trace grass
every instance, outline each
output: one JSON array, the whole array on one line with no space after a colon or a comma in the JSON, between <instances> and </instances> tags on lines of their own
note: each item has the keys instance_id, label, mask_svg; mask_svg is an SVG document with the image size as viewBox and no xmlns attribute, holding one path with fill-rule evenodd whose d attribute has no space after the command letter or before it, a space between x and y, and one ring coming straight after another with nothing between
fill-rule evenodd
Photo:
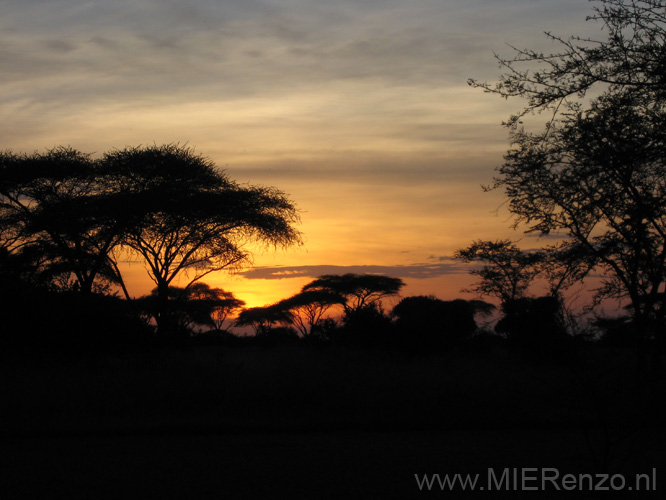
<instances>
[{"instance_id":1,"label":"grass","mask_svg":"<svg viewBox=\"0 0 666 500\"><path fill-rule=\"evenodd\" d=\"M55 359L43 356L6 356L0 369L4 410L0 418L3 440L12 458L4 467L17 479L29 473L41 479L26 490L38 495L57 485L65 498L78 498L72 481L80 483L80 490L101 498L147 498L143 489L129 493L112 478L145 479L144 487L182 498L244 498L269 498L276 489L292 491L296 498L405 498L414 493L413 473L471 470L511 463L518 467L567 467L583 471L605 466L614 470L635 470L664 462L664 380L636 372L631 353L592 350L581 353L576 361L530 360L516 352L505 350L416 354L295 345L271 348L213 346ZM17 499L25 485L16 480L7 484ZM100 494L89 476L114 486ZM336 476L347 483L334 487ZM146 470L151 462L159 469ZM166 482L156 487L159 476Z\"/></svg>"},{"instance_id":2,"label":"grass","mask_svg":"<svg viewBox=\"0 0 666 500\"><path fill-rule=\"evenodd\" d=\"M583 362L530 361L511 351L498 350L479 354L461 352L417 354L292 345L272 348L215 346L69 359L17 357L3 362L3 398L8 409L2 416L3 429L21 431L64 431L131 426L146 428L165 425L307 429L315 427L376 428L453 427L557 427L598 425L600 411L620 425L644 421L657 410L648 392L663 388L663 379L650 381L636 374L629 352L619 354L590 352Z\"/></svg>"}]
</instances>

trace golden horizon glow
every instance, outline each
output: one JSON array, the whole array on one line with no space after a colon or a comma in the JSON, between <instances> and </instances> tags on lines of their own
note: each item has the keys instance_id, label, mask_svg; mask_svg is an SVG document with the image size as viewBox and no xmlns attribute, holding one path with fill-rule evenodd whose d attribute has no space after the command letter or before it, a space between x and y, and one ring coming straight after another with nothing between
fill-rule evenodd
<instances>
[{"instance_id":1,"label":"golden horizon glow","mask_svg":"<svg viewBox=\"0 0 666 500\"><path fill-rule=\"evenodd\" d=\"M64 144L94 154L127 146L170 143L187 144L212 160L236 182L273 186L288 194L301 210L305 246L285 251L255 255L255 267L338 266L343 270L374 266L407 276L403 295L432 294L442 298L457 298L470 277L445 269L416 276L405 271L439 263L475 239L520 238L522 234L511 231L500 193L483 194L479 186L489 182L508 145L506 132L499 124L522 105L467 87L466 79L494 80L498 71L492 52L504 50L504 42L547 50L542 31L583 35L597 28L584 22L590 8L585 1L564 0L554 3L511 0L380 2L334 2L296 0L284 6L269 2L194 0L185 8L140 0L96 2L8 1L0 18L3 80L0 84L0 148L29 152ZM227 289L251 306L267 305L293 294L314 275L268 280L214 273L203 281ZM140 263L123 266L131 295L148 294L153 285Z\"/></svg>"}]
</instances>

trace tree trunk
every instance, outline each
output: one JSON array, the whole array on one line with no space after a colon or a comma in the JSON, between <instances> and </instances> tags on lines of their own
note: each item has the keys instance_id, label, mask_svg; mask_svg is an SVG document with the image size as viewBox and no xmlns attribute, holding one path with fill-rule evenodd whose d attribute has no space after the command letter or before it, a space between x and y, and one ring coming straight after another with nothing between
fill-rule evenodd
<instances>
[{"instance_id":1,"label":"tree trunk","mask_svg":"<svg viewBox=\"0 0 666 500\"><path fill-rule=\"evenodd\" d=\"M157 313L155 317L157 325L157 334L166 336L170 334L171 326L169 320L168 286L167 282L159 282L157 288Z\"/></svg>"}]
</instances>

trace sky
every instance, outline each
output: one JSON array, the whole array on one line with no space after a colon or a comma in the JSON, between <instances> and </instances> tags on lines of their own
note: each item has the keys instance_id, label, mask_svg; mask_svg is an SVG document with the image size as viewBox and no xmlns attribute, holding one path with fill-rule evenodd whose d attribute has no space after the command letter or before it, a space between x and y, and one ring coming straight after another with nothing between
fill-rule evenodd
<instances>
[{"instance_id":1,"label":"sky","mask_svg":"<svg viewBox=\"0 0 666 500\"><path fill-rule=\"evenodd\" d=\"M236 182L276 187L289 195L301 212L304 246L276 252L255 251L254 267L234 277L224 273L207 276L205 281L233 292L250 306L266 305L291 295L318 275L371 272L404 278L403 296L431 294L443 299L473 298L460 290L472 282L465 267L450 256L476 239L522 238L521 246L534 247L543 244L512 229L501 192L483 193L481 185L489 183L509 144L502 120L523 107L521 101L507 101L466 85L469 78L494 82L501 72L493 55L511 56L510 45L548 51L557 49L542 32L599 36L600 25L584 21L593 5L584 0L248 0L0 0L0 149L26 153L64 144L94 154L127 146L172 143L186 144L211 159ZM124 266L131 293L140 296L152 287L140 262L126 262Z\"/></svg>"}]
</instances>

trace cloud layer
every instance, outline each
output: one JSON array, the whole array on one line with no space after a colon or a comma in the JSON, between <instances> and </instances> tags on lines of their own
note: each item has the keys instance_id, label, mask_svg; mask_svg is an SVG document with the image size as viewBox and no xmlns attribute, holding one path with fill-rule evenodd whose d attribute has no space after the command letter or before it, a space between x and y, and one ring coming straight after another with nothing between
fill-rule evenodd
<instances>
[{"instance_id":1,"label":"cloud layer","mask_svg":"<svg viewBox=\"0 0 666 500\"><path fill-rule=\"evenodd\" d=\"M399 278L426 279L468 272L468 267L451 262L436 264L422 264L390 266L366 265L347 266L327 265L297 266L259 267L245 271L239 274L246 279L270 279L314 278L324 275L334 274L338 275L350 273L357 274L380 274Z\"/></svg>"},{"instance_id":2,"label":"cloud layer","mask_svg":"<svg viewBox=\"0 0 666 500\"><path fill-rule=\"evenodd\" d=\"M173 142L187 143L211 158L239 182L274 185L290 194L301 210L307 246L275 257L258 254L255 268L243 276L276 281L287 276L312 277L330 272L379 272L421 283L449 276L452 281L461 270L453 263L420 264L431 255L448 255L473 239L507 237L507 212L493 212L502 204L502 193L482 194L479 184L489 183L508 143L500 122L522 105L507 102L467 86L466 79L493 80L499 72L492 52L511 53L504 43L554 51L541 32L598 36L598 26L584 24L591 6L582 0L291 0L138 0L5 0L0 8L0 149L30 151L61 144L96 153L127 145Z\"/></svg>"}]
</instances>

